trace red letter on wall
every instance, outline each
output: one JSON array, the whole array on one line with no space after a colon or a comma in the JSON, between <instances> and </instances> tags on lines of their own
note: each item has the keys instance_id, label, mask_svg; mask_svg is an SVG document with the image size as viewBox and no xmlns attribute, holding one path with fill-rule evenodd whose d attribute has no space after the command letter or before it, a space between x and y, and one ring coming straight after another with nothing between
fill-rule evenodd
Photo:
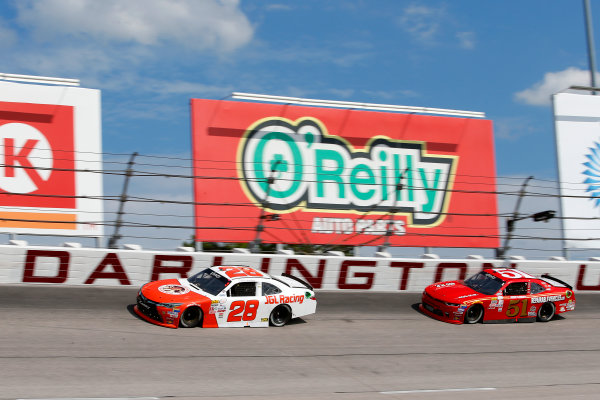
<instances>
[{"instance_id":1,"label":"red letter on wall","mask_svg":"<svg viewBox=\"0 0 600 400\"><path fill-rule=\"evenodd\" d=\"M286 267L286 274L292 274L292 269L298 270L302 276L313 288L317 289L321 288L325 270L325 266L326 260L323 259L319 261L319 265L318 269L317 276L313 276L297 259L290 258L287 262Z\"/></svg>"},{"instance_id":2,"label":"red letter on wall","mask_svg":"<svg viewBox=\"0 0 600 400\"><path fill-rule=\"evenodd\" d=\"M159 279L160 274L167 273L174 273L178 274L183 278L187 278L188 272L192 269L193 259L191 256L167 255L156 255L154 260L154 264L152 273L151 277L151 281L155 281ZM178 262L182 264L179 266L163 266L163 261L169 261Z\"/></svg>"},{"instance_id":3,"label":"red letter on wall","mask_svg":"<svg viewBox=\"0 0 600 400\"><path fill-rule=\"evenodd\" d=\"M68 274L70 254L66 251L33 250L28 250L26 258L24 272L22 281L25 283L63 283L67 280ZM58 258L59 262L58 274L54 276L38 276L34 274L36 257Z\"/></svg>"},{"instance_id":4,"label":"red letter on wall","mask_svg":"<svg viewBox=\"0 0 600 400\"><path fill-rule=\"evenodd\" d=\"M408 282L410 271L413 268L423 268L425 263L411 262L392 262L389 267L396 268L403 268L403 270L399 290L406 290Z\"/></svg>"},{"instance_id":5,"label":"red letter on wall","mask_svg":"<svg viewBox=\"0 0 600 400\"><path fill-rule=\"evenodd\" d=\"M597 285L587 285L583 284L583 282L587 267L584 263L583 265L580 265L576 287L577 290L588 291L596 291L600 290L600 283Z\"/></svg>"},{"instance_id":6,"label":"red letter on wall","mask_svg":"<svg viewBox=\"0 0 600 400\"><path fill-rule=\"evenodd\" d=\"M374 279L375 273L368 273L364 272L354 273L352 277L363 278L367 278L367 282L360 284L351 284L347 283L347 277L349 268L353 266L376 267L376 261L357 261L347 260L342 263L340 269L340 273L338 281L338 289L355 289L368 290L372 287Z\"/></svg>"},{"instance_id":7,"label":"red letter on wall","mask_svg":"<svg viewBox=\"0 0 600 400\"><path fill-rule=\"evenodd\" d=\"M121 285L131 285L131 284L121 263L116 253L108 253L102 261L84 283L85 284L92 284L97 279L118 279ZM111 266L113 270L112 272L104 272L104 269L109 266Z\"/></svg>"},{"instance_id":8,"label":"red letter on wall","mask_svg":"<svg viewBox=\"0 0 600 400\"><path fill-rule=\"evenodd\" d=\"M434 282L438 282L442 281L442 277L444 269L459 269L459 280L463 280L466 278L467 268L467 263L440 263L437 267Z\"/></svg>"}]
</instances>

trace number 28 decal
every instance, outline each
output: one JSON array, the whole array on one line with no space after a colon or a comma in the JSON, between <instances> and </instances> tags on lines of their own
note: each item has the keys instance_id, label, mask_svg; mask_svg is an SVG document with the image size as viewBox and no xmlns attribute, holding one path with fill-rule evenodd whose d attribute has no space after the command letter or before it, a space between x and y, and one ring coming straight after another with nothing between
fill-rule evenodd
<instances>
[{"instance_id":1,"label":"number 28 decal","mask_svg":"<svg viewBox=\"0 0 600 400\"><path fill-rule=\"evenodd\" d=\"M224 272L227 276L231 278L242 277L262 277L263 275L262 273L251 268L247 267L225 266L223 267L219 267L219 270Z\"/></svg>"},{"instance_id":2,"label":"number 28 decal","mask_svg":"<svg viewBox=\"0 0 600 400\"><path fill-rule=\"evenodd\" d=\"M233 301L230 306L230 310L227 321L228 322L253 321L256 317L257 312L259 304L259 300L250 300L246 302L244 301Z\"/></svg>"}]
</instances>

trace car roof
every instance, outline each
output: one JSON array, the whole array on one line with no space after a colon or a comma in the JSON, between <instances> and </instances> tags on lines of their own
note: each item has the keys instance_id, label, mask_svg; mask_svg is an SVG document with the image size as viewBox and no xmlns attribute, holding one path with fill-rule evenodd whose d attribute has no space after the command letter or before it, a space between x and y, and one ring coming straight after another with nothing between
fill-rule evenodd
<instances>
[{"instance_id":1,"label":"car roof","mask_svg":"<svg viewBox=\"0 0 600 400\"><path fill-rule=\"evenodd\" d=\"M527 281L532 280L539 281L540 279L529 274L523 271L512 268L490 268L483 271L486 272L507 282L520 281ZM507 276L509 275L515 275L513 276Z\"/></svg>"},{"instance_id":2,"label":"car roof","mask_svg":"<svg viewBox=\"0 0 600 400\"><path fill-rule=\"evenodd\" d=\"M271 276L261 271L249 266L245 265L219 265L210 267L209 269L233 281L234 280L249 278L255 278L272 279Z\"/></svg>"}]
</instances>

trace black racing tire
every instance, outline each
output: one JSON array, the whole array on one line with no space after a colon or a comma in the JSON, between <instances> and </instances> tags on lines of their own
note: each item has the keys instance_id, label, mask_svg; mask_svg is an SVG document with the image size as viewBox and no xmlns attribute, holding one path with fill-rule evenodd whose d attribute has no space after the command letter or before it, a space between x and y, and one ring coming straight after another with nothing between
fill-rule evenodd
<instances>
[{"instance_id":1,"label":"black racing tire","mask_svg":"<svg viewBox=\"0 0 600 400\"><path fill-rule=\"evenodd\" d=\"M484 310L481 304L474 304L470 306L469 306L467 310L465 312L464 318L464 322L467 324L475 324L480 322L483 320Z\"/></svg>"},{"instance_id":2,"label":"black racing tire","mask_svg":"<svg viewBox=\"0 0 600 400\"><path fill-rule=\"evenodd\" d=\"M269 317L269 322L271 326L281 327L288 323L292 316L291 308L287 305L279 305L273 309Z\"/></svg>"},{"instance_id":3,"label":"black racing tire","mask_svg":"<svg viewBox=\"0 0 600 400\"><path fill-rule=\"evenodd\" d=\"M201 309L195 306L191 306L184 310L180 317L180 326L184 328L193 328L199 325L202 319L203 314Z\"/></svg>"},{"instance_id":4,"label":"black racing tire","mask_svg":"<svg viewBox=\"0 0 600 400\"><path fill-rule=\"evenodd\" d=\"M556 309L554 303L550 302L547 302L542 304L538 310L537 316L537 320L541 322L547 322L554 318Z\"/></svg>"}]
</instances>

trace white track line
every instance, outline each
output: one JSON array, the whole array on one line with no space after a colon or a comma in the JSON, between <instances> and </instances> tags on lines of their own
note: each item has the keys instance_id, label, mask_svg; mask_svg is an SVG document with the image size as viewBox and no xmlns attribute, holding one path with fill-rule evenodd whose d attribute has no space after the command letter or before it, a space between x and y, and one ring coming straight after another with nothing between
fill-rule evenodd
<instances>
[{"instance_id":1,"label":"white track line","mask_svg":"<svg viewBox=\"0 0 600 400\"><path fill-rule=\"evenodd\" d=\"M102 398L50 398L28 399L16 399L19 400L159 400L159 398L157 397L106 397Z\"/></svg>"},{"instance_id":2,"label":"white track line","mask_svg":"<svg viewBox=\"0 0 600 400\"><path fill-rule=\"evenodd\" d=\"M409 394L424 393L447 392L451 392L474 391L489 391L496 390L496 388L447 388L445 389L432 389L414 390L394 391L390 391L380 392L380 394Z\"/></svg>"}]
</instances>

